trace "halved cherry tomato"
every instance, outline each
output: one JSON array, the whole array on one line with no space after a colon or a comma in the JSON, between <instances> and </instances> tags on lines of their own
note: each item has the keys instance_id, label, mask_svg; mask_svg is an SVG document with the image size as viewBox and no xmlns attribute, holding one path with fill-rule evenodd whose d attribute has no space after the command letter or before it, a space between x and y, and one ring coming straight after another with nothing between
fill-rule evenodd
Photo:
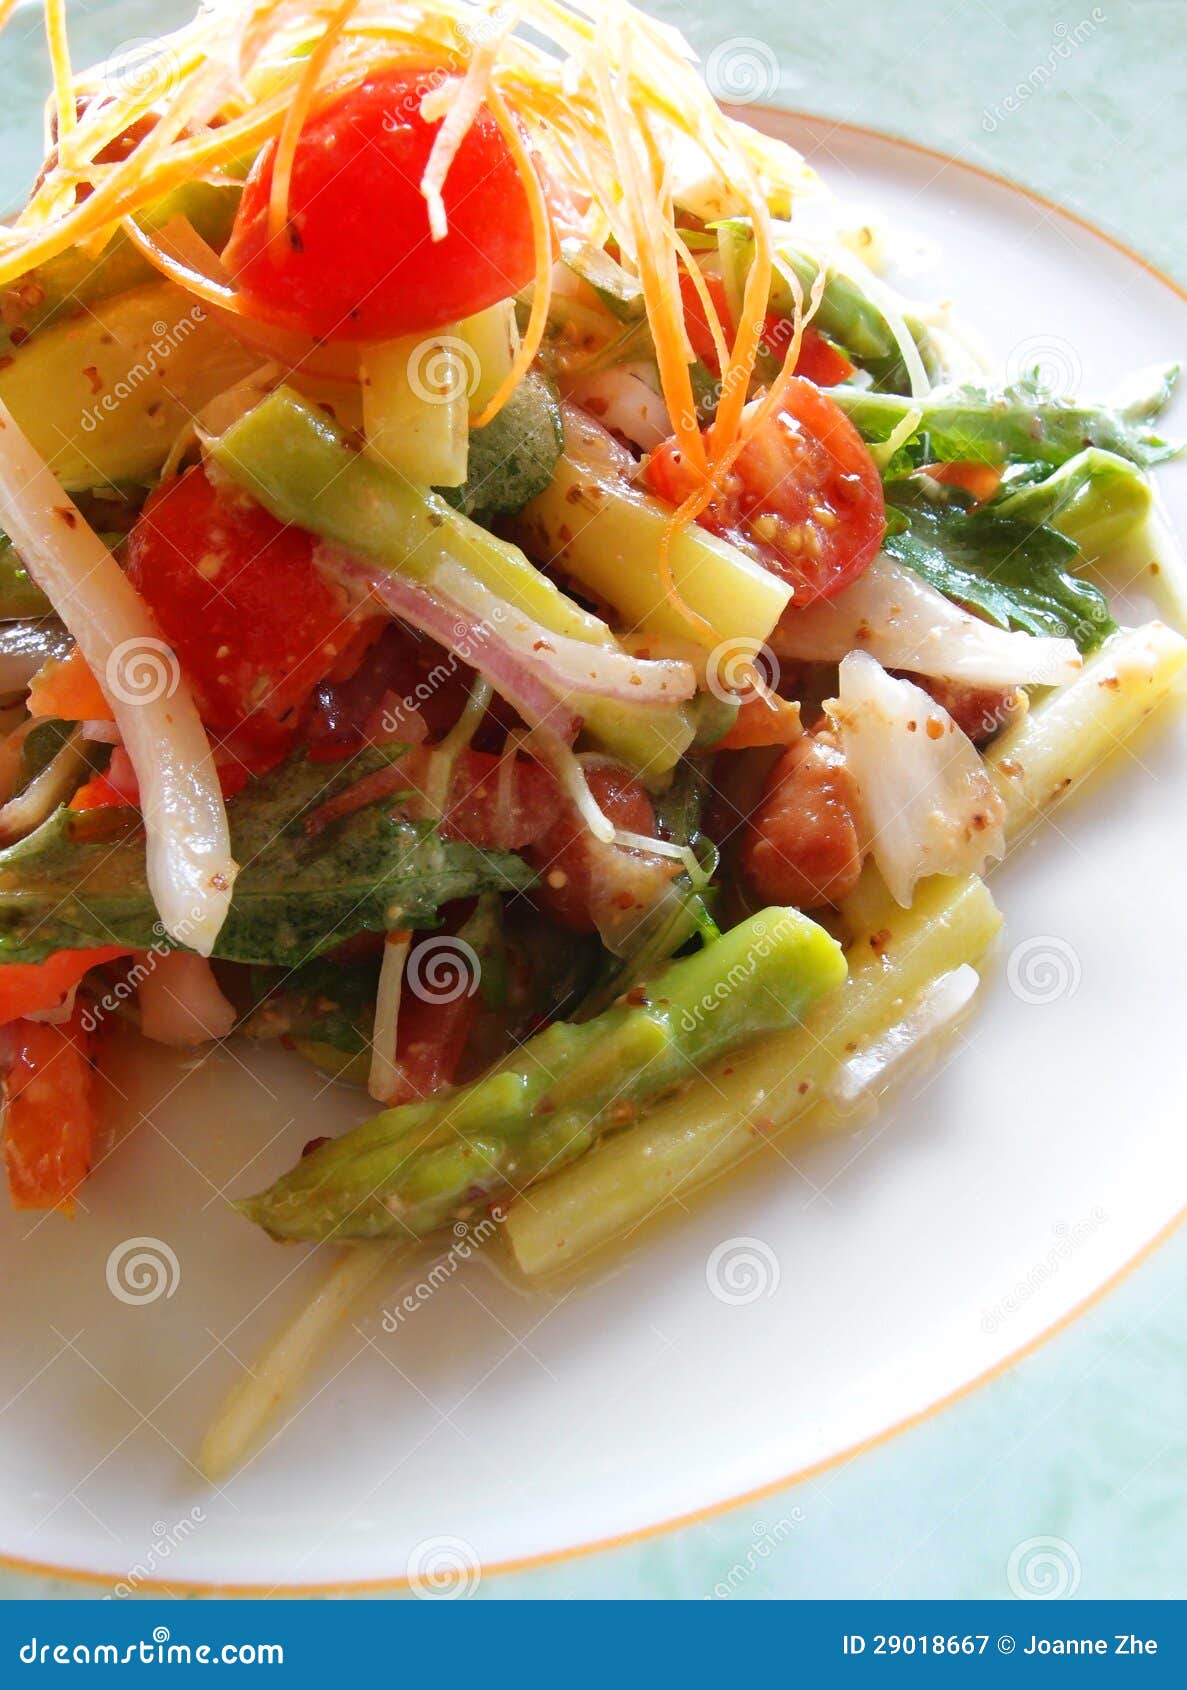
<instances>
[{"instance_id":1,"label":"halved cherry tomato","mask_svg":"<svg viewBox=\"0 0 1187 1690\"><path fill-rule=\"evenodd\" d=\"M4 1149L12 1204L19 1209L73 1209L75 1192L89 1172L97 1133L97 1117L86 1035L77 1016L63 1026L22 1020L14 1025L16 1052L6 1080L7 1105L4 1123Z\"/></svg>"},{"instance_id":2,"label":"halved cherry tomato","mask_svg":"<svg viewBox=\"0 0 1187 1690\"><path fill-rule=\"evenodd\" d=\"M831 596L861 574L877 553L885 533L885 504L879 473L857 430L836 405L807 380L795 376L787 381L782 405L762 425L751 432L730 473L724 493L712 501L698 520L705 526L742 547L794 585L796 606ZM658 448L647 462L646 477L654 493L676 506L699 488L700 480L673 438Z\"/></svg>"},{"instance_id":3,"label":"halved cherry tomato","mask_svg":"<svg viewBox=\"0 0 1187 1690\"><path fill-rule=\"evenodd\" d=\"M0 1025L58 1006L91 968L108 961L134 954L132 950L115 946L54 952L41 963L31 964L11 963L0 965Z\"/></svg>"},{"instance_id":4,"label":"halved cherry tomato","mask_svg":"<svg viewBox=\"0 0 1187 1690\"><path fill-rule=\"evenodd\" d=\"M257 316L326 339L379 340L438 327L517 293L534 275L534 243L527 197L509 148L488 108L483 105L453 159L442 193L449 232L434 243L420 184L441 119L427 122L419 110L424 96L448 80L443 68L420 66L377 73L305 123L293 161L286 228L270 241L267 222L276 144L266 145L250 174L223 259Z\"/></svg>"},{"instance_id":5,"label":"halved cherry tomato","mask_svg":"<svg viewBox=\"0 0 1187 1690\"><path fill-rule=\"evenodd\" d=\"M313 537L302 529L283 525L248 498L216 490L199 465L154 492L129 538L127 571L176 653L205 724L248 761L275 760L295 740L301 706L353 636L355 625L345 618L343 598L322 577L313 563Z\"/></svg>"},{"instance_id":6,"label":"halved cherry tomato","mask_svg":"<svg viewBox=\"0 0 1187 1690\"><path fill-rule=\"evenodd\" d=\"M970 460L959 460L924 466L923 472L939 483L957 488L969 494L975 504L981 504L992 498L1001 482L1002 468Z\"/></svg>"}]
</instances>

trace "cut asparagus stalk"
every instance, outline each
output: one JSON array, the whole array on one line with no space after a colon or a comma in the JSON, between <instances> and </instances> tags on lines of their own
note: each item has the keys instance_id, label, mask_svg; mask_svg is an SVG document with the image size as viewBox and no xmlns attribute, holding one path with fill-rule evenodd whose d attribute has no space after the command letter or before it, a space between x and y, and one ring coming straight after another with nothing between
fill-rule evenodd
<instances>
[{"instance_id":1,"label":"cut asparagus stalk","mask_svg":"<svg viewBox=\"0 0 1187 1690\"><path fill-rule=\"evenodd\" d=\"M451 1095L384 1111L352 1132L313 1151L266 1192L236 1205L276 1238L309 1239L420 1235L513 1192L580 1156L609 1128L629 1121L636 1111L697 1076L703 1066L747 1040L786 1029L845 976L841 949L826 932L795 909L773 907L747 920L689 958L670 964L646 989L582 1024L557 1022L522 1046L508 1063Z\"/></svg>"}]
</instances>

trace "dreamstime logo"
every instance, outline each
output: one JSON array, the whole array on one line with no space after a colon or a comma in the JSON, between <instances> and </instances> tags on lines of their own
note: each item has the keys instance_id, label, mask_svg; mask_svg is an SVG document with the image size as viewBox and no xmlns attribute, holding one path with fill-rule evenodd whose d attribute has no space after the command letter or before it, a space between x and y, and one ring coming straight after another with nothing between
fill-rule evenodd
<instances>
[{"instance_id":1,"label":"dreamstime logo","mask_svg":"<svg viewBox=\"0 0 1187 1690\"><path fill-rule=\"evenodd\" d=\"M985 1334L992 1336L1015 1314L1025 1307L1059 1272L1064 1262L1085 1245L1108 1220L1107 1212L1097 1204L1088 1216L1070 1223L1059 1221L1053 1228L1053 1242L1045 1257L1031 1266L998 1301L983 1310L980 1325Z\"/></svg>"},{"instance_id":2,"label":"dreamstime logo","mask_svg":"<svg viewBox=\"0 0 1187 1690\"><path fill-rule=\"evenodd\" d=\"M795 1506L770 1527L763 1520L755 1524L751 1543L741 1558L733 1563L723 1578L714 1585L711 1595L713 1599L723 1600L731 1598L745 1582L805 1519L802 1508Z\"/></svg>"},{"instance_id":3,"label":"dreamstime logo","mask_svg":"<svg viewBox=\"0 0 1187 1690\"><path fill-rule=\"evenodd\" d=\"M748 637L738 637L720 642L709 654L706 667L706 685L710 693L721 702L744 702L776 688L780 677L780 666L773 652L761 642Z\"/></svg>"},{"instance_id":4,"label":"dreamstime logo","mask_svg":"<svg viewBox=\"0 0 1187 1690\"><path fill-rule=\"evenodd\" d=\"M116 99L145 99L154 104L167 97L177 84L180 68L177 56L159 41L150 37L132 39L125 43L111 56L102 69L102 83L105 93Z\"/></svg>"},{"instance_id":5,"label":"dreamstime logo","mask_svg":"<svg viewBox=\"0 0 1187 1690\"><path fill-rule=\"evenodd\" d=\"M985 109L982 116L982 128L988 134L993 134L1006 118L1017 113L1026 102L1051 82L1061 63L1067 60L1094 35L1098 26L1106 21L1106 13L1099 6L1093 8L1090 14L1073 25L1061 20L1054 25L1052 45L1045 58L1033 66L1024 78L995 106Z\"/></svg>"},{"instance_id":6,"label":"dreamstime logo","mask_svg":"<svg viewBox=\"0 0 1187 1690\"><path fill-rule=\"evenodd\" d=\"M755 941L740 958L704 992L696 1002L683 1008L680 1015L680 1026L685 1033L693 1033L706 1016L712 1013L735 992L752 981L760 961L766 960L789 926L792 913L784 912L771 925L764 916L754 917L750 925Z\"/></svg>"},{"instance_id":7,"label":"dreamstime logo","mask_svg":"<svg viewBox=\"0 0 1187 1690\"><path fill-rule=\"evenodd\" d=\"M131 638L120 643L110 653L105 668L105 690L114 700L125 705L151 704L174 697L180 684L180 667L173 649L164 641L148 636Z\"/></svg>"},{"instance_id":8,"label":"dreamstime logo","mask_svg":"<svg viewBox=\"0 0 1187 1690\"><path fill-rule=\"evenodd\" d=\"M485 1216L473 1227L464 1221L455 1222L453 1227L454 1241L447 1252L432 1264L417 1283L402 1295L398 1303L384 1310L381 1322L384 1332L395 1333L406 1319L430 1300L437 1290L449 1282L461 1266L471 1258L497 1231L503 1216L501 1209Z\"/></svg>"},{"instance_id":9,"label":"dreamstime logo","mask_svg":"<svg viewBox=\"0 0 1187 1690\"><path fill-rule=\"evenodd\" d=\"M173 1297L180 1281L180 1263L173 1249L163 1241L152 1237L133 1237L115 1246L108 1256L106 1266L106 1282L113 1296L126 1305L138 1306Z\"/></svg>"},{"instance_id":10,"label":"dreamstime logo","mask_svg":"<svg viewBox=\"0 0 1187 1690\"><path fill-rule=\"evenodd\" d=\"M126 1577L115 1585L111 1594L113 1598L124 1599L132 1596L137 1588L151 1579L158 1573L162 1565L207 1518L202 1506L194 1506L188 1514L171 1526L159 1519L152 1527L153 1541L144 1556L129 1568Z\"/></svg>"},{"instance_id":11,"label":"dreamstime logo","mask_svg":"<svg viewBox=\"0 0 1187 1690\"><path fill-rule=\"evenodd\" d=\"M468 1598L477 1589L482 1577L477 1552L472 1545L462 1538L443 1535L429 1538L416 1545L409 1556L406 1571L410 1588L417 1597L444 1599Z\"/></svg>"},{"instance_id":12,"label":"dreamstime logo","mask_svg":"<svg viewBox=\"0 0 1187 1690\"><path fill-rule=\"evenodd\" d=\"M1011 992L1022 1002L1031 1005L1046 1005L1075 996L1081 983L1082 969L1078 953L1067 941L1051 935L1036 935L1014 946L1007 962L1007 979Z\"/></svg>"},{"instance_id":13,"label":"dreamstime logo","mask_svg":"<svg viewBox=\"0 0 1187 1690\"><path fill-rule=\"evenodd\" d=\"M722 1242L712 1250L706 1262L705 1275L707 1287L716 1300L726 1304L740 1306L774 1296L779 1287L781 1275L778 1259L770 1246L760 1239L752 1237L736 1237Z\"/></svg>"},{"instance_id":14,"label":"dreamstime logo","mask_svg":"<svg viewBox=\"0 0 1187 1690\"><path fill-rule=\"evenodd\" d=\"M1020 1542L1010 1554L1007 1566L1007 1581L1013 1596L1022 1599L1062 1599L1074 1596L1080 1584L1081 1564L1076 1549L1059 1537L1037 1536Z\"/></svg>"},{"instance_id":15,"label":"dreamstime logo","mask_svg":"<svg viewBox=\"0 0 1187 1690\"><path fill-rule=\"evenodd\" d=\"M1083 381L1083 367L1077 349L1064 338L1052 335L1038 335L1023 340L1014 347L1007 360L1006 367L1007 381L1011 383L1035 379L1049 395L1059 398L1073 398L1079 392Z\"/></svg>"},{"instance_id":16,"label":"dreamstime logo","mask_svg":"<svg viewBox=\"0 0 1187 1690\"><path fill-rule=\"evenodd\" d=\"M481 979L481 963L477 952L467 941L456 937L443 936L431 939L412 950L408 961L406 981L414 996L429 1004L444 1005L475 995Z\"/></svg>"},{"instance_id":17,"label":"dreamstime logo","mask_svg":"<svg viewBox=\"0 0 1187 1690\"><path fill-rule=\"evenodd\" d=\"M449 651L419 680L414 688L384 709L382 716L383 730L390 735L400 734L407 729L411 717L466 665L470 664L477 651L488 642L508 612L503 606L494 606L486 617L474 623L458 621L453 624Z\"/></svg>"},{"instance_id":18,"label":"dreamstime logo","mask_svg":"<svg viewBox=\"0 0 1187 1690\"><path fill-rule=\"evenodd\" d=\"M84 433L93 433L106 418L111 416L168 362L173 353L208 319L202 305L194 305L184 316L172 324L159 318L150 326L154 338L144 351L143 356L120 377L108 391L102 391L104 380L97 367L88 370L93 390L102 394L96 402L81 414L80 425Z\"/></svg>"},{"instance_id":19,"label":"dreamstime logo","mask_svg":"<svg viewBox=\"0 0 1187 1690\"><path fill-rule=\"evenodd\" d=\"M770 46L763 41L750 37L735 37L719 44L710 51L706 61L705 78L715 98L735 104L747 104L771 98L779 88L781 78L778 60Z\"/></svg>"},{"instance_id":20,"label":"dreamstime logo","mask_svg":"<svg viewBox=\"0 0 1187 1690\"><path fill-rule=\"evenodd\" d=\"M410 353L407 363L408 382L413 393L424 402L432 404L447 404L468 397L476 390L482 372L477 353L467 342L456 336L434 336L421 341Z\"/></svg>"}]
</instances>

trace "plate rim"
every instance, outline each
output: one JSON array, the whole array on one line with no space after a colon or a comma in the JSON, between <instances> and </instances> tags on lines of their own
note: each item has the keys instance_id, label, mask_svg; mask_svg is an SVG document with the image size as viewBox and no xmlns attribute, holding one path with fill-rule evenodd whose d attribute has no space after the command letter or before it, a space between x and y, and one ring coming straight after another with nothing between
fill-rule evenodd
<instances>
[{"instance_id":1,"label":"plate rim","mask_svg":"<svg viewBox=\"0 0 1187 1690\"><path fill-rule=\"evenodd\" d=\"M481 1578L551 1567L596 1554L626 1548L762 1501L848 1463L932 1419L1009 1371L1076 1323L1154 1255L1187 1221L1187 1203L1091 1292L1016 1349L931 1402L825 1458L738 1493L647 1525L530 1555L480 1564L476 1570ZM1108 246L1187 304L1187 287L1116 235L1044 193L995 170L894 132L803 109L757 102L743 106L725 104L728 114L770 134L774 125L789 121L822 126L931 160L1012 193L1070 223ZM410 1589L412 1581L407 1574L364 1579L303 1583L144 1579L137 1589L147 1595L181 1597L309 1598L396 1593ZM97 1588L112 1584L111 1574L15 1557L0 1550L0 1572Z\"/></svg>"}]
</instances>

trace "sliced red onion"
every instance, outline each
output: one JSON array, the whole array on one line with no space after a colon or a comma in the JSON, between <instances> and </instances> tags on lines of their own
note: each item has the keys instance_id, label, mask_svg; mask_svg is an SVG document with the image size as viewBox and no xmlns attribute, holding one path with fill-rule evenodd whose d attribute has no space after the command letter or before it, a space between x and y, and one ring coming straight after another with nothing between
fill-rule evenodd
<instances>
[{"instance_id":1,"label":"sliced red onion","mask_svg":"<svg viewBox=\"0 0 1187 1690\"><path fill-rule=\"evenodd\" d=\"M579 719L520 655L485 627L466 608L398 574L377 570L374 565L325 543L316 551L319 567L355 589L369 594L395 615L425 633L480 673L532 728L547 733L561 743L570 745L579 728Z\"/></svg>"}]
</instances>

